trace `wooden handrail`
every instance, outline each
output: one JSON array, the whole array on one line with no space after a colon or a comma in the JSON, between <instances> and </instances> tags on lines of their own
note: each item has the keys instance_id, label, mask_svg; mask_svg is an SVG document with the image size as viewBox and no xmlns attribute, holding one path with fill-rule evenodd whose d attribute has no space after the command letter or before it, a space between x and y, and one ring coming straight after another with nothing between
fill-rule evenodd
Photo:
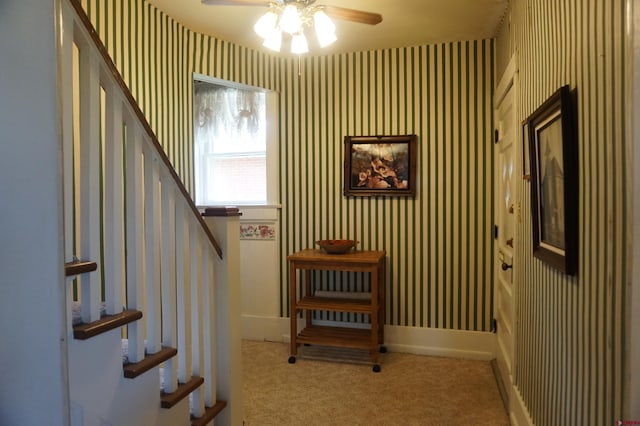
<instances>
[{"instance_id":1,"label":"wooden handrail","mask_svg":"<svg viewBox=\"0 0 640 426\"><path fill-rule=\"evenodd\" d=\"M127 101L150 139L156 150L158 155L166 165L172 178L182 194L220 258L223 258L222 249L209 229L187 190L179 177L151 127L139 107L137 102L126 84L93 26L89 18L83 8L79 0L69 0L85 28L92 39L102 58L108 66L110 72L118 85L125 95Z\"/></svg>"}]
</instances>

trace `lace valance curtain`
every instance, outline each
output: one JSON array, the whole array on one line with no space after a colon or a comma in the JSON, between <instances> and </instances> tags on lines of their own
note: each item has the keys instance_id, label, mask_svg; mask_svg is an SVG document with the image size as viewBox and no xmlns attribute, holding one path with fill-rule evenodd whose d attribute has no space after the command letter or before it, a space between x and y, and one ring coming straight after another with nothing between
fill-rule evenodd
<instances>
[{"instance_id":1,"label":"lace valance curtain","mask_svg":"<svg viewBox=\"0 0 640 426\"><path fill-rule=\"evenodd\" d=\"M194 93L195 139L198 145L204 143L204 152L213 153L252 150L256 143L256 139L262 139L259 134L260 128L260 119L263 114L261 98L262 93L256 91L246 90L204 83L196 83ZM214 149L213 145L214 139L218 141Z\"/></svg>"}]
</instances>

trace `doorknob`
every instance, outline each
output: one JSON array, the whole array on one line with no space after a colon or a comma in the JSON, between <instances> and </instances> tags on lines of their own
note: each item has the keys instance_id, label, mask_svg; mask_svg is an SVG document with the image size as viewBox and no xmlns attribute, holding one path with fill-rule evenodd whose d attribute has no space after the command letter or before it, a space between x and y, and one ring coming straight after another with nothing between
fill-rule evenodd
<instances>
[{"instance_id":1,"label":"doorknob","mask_svg":"<svg viewBox=\"0 0 640 426\"><path fill-rule=\"evenodd\" d=\"M507 271L509 269L513 267L513 265L510 265L504 262L503 262L501 267L503 271Z\"/></svg>"}]
</instances>

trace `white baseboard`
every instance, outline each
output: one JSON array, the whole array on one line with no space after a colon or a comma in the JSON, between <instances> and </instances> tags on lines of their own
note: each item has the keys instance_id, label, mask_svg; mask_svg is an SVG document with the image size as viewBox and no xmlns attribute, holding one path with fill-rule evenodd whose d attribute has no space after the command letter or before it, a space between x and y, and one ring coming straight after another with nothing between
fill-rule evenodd
<instances>
[{"instance_id":1,"label":"white baseboard","mask_svg":"<svg viewBox=\"0 0 640 426\"><path fill-rule=\"evenodd\" d=\"M384 345L391 351L424 355L486 360L495 359L495 334L487 332L482 332L426 328L394 326L385 326L385 340ZM288 342L290 338L290 324L288 318L242 315L242 338L250 340L284 342Z\"/></svg>"},{"instance_id":2,"label":"white baseboard","mask_svg":"<svg viewBox=\"0 0 640 426\"><path fill-rule=\"evenodd\" d=\"M289 329L290 324L288 318L247 315L242 315L242 323L241 327L243 339L262 341L285 342L284 335L288 336L290 332Z\"/></svg>"},{"instance_id":3,"label":"white baseboard","mask_svg":"<svg viewBox=\"0 0 640 426\"><path fill-rule=\"evenodd\" d=\"M523 399L519 391L514 387L511 393L512 397L510 417L510 423L515 426L530 426L534 424L531 418L527 408Z\"/></svg>"},{"instance_id":4,"label":"white baseboard","mask_svg":"<svg viewBox=\"0 0 640 426\"><path fill-rule=\"evenodd\" d=\"M438 356L484 360L490 360L495 358L495 334L488 332L465 331L459 330L394 326L385 326L385 344L389 350L399 352L434 356Z\"/></svg>"}]
</instances>

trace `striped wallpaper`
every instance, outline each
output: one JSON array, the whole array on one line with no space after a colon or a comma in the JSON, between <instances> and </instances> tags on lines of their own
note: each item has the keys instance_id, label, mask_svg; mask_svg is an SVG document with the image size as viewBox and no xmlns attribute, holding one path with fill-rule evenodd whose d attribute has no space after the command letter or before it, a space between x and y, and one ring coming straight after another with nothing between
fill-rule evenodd
<instances>
[{"instance_id":1,"label":"striped wallpaper","mask_svg":"<svg viewBox=\"0 0 640 426\"><path fill-rule=\"evenodd\" d=\"M611 424L621 416L624 385L625 297L629 196L625 181L628 165L625 159L627 138L623 123L626 87L625 0L512 0L507 24L497 40L461 42L327 56L282 59L192 32L142 0L83 1L83 5L188 189L193 191L191 76L193 72L278 91L280 98L281 241L282 269L280 294L282 316L288 316L286 255L321 238L346 237L359 239L361 248L388 250L387 325L488 331L492 312L492 95L494 73L499 76L513 53L518 53L520 88L517 110L522 120L564 83L576 90L579 140L579 205L580 237L579 270L575 277L565 277L531 256L529 185L523 180L522 225L518 227L515 277L517 284L517 335L514 372L517 389L536 424ZM416 198L347 198L342 197L342 140L345 135L403 134L414 133L419 137L418 193ZM361 276L348 277L347 286L363 287ZM329 286L339 285L329 276Z\"/></svg>"},{"instance_id":2,"label":"striped wallpaper","mask_svg":"<svg viewBox=\"0 0 640 426\"><path fill-rule=\"evenodd\" d=\"M79 0L135 98L189 192L193 194L194 176L193 167L192 88L193 72L277 91L279 63L274 57L191 31L144 0Z\"/></svg>"},{"instance_id":3,"label":"striped wallpaper","mask_svg":"<svg viewBox=\"0 0 640 426\"><path fill-rule=\"evenodd\" d=\"M387 324L488 331L491 314L492 182L492 86L493 42L475 41L353 53L283 61L281 106L282 168L285 172L280 187L283 206L282 221L282 256L313 245L315 240L329 238L351 238L359 240L359 248L385 250L388 254L387 293ZM347 135L386 135L391 134L418 134L418 193L415 199L358 197L346 198L342 195L343 177L343 138ZM283 286L283 315L287 315L287 292ZM286 282L283 268L282 284Z\"/></svg>"},{"instance_id":4,"label":"striped wallpaper","mask_svg":"<svg viewBox=\"0 0 640 426\"><path fill-rule=\"evenodd\" d=\"M83 1L83 5L94 25L188 189L193 193L191 77L193 72L277 91L279 95L280 123L281 217L281 314L288 317L287 254L302 248L313 247L315 239L347 237L358 239L361 249L385 249L388 253L387 324L488 331L492 314L492 124L493 41L487 40L422 46L330 56L282 59L192 32L142 0ZM342 193L342 143L344 135L375 135L379 134L417 134L419 139L418 192L416 198L343 198ZM363 277L353 277L348 285L359 285Z\"/></svg>"},{"instance_id":5,"label":"striped wallpaper","mask_svg":"<svg viewBox=\"0 0 640 426\"><path fill-rule=\"evenodd\" d=\"M567 277L532 257L529 184L523 180L523 224L518 228L517 239L521 242L515 260L518 285L517 300L517 335L514 373L517 387L535 423L540 424L609 425L623 419L626 297L627 269L630 195L626 182L629 164L625 155L629 150L624 121L627 87L625 40L625 0L511 0L510 22L496 42L498 64L506 64L513 53L518 53L520 86L518 112L523 120L560 86L568 83L577 95L579 154L579 269L576 277Z\"/></svg>"}]
</instances>

